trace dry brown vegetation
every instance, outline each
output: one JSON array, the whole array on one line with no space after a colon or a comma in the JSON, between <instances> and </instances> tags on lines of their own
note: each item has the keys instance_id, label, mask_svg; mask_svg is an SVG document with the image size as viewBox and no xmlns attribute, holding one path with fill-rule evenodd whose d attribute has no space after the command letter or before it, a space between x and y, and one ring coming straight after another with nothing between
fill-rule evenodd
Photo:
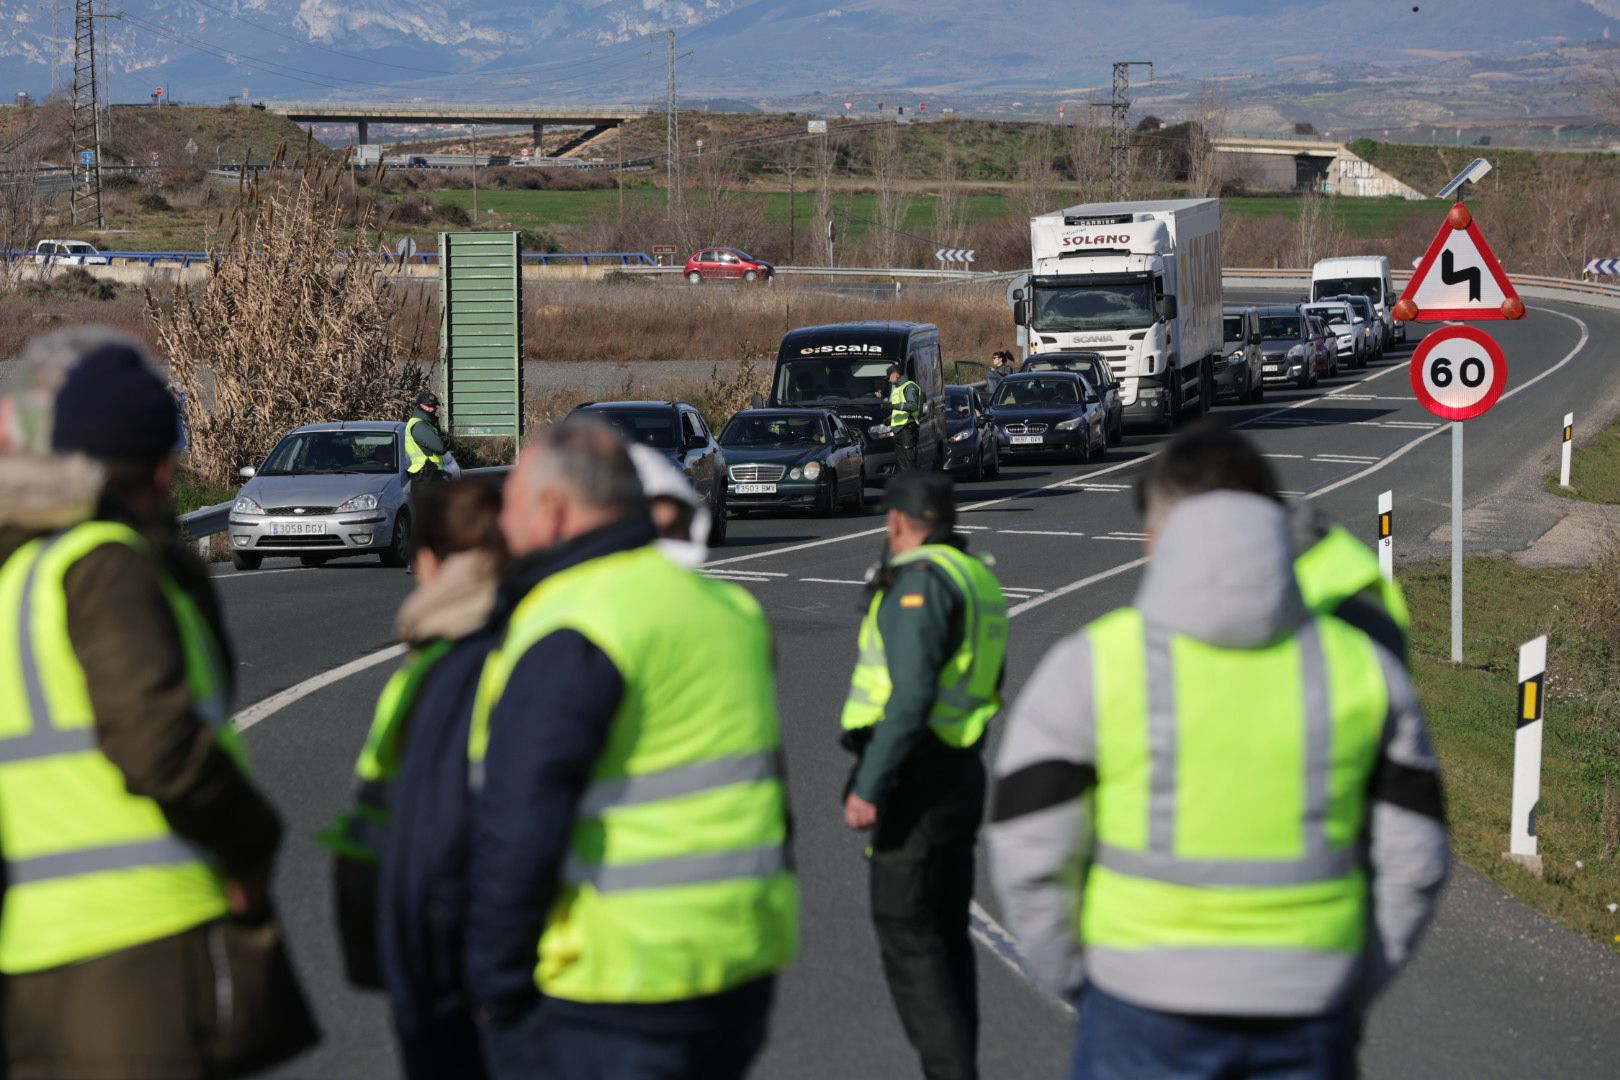
<instances>
[{"instance_id":1,"label":"dry brown vegetation","mask_svg":"<svg viewBox=\"0 0 1620 1080\"><path fill-rule=\"evenodd\" d=\"M149 292L146 310L170 364L170 382L183 395L189 427L191 472L204 488L224 485L237 465L262 459L282 434L299 424L360 417L403 416L428 374L419 362L421 341L399 337L401 293L388 287L386 269L348 238L366 231L372 213L346 205L338 173L310 164L293 181L269 188L249 187L231 214L229 237L210 251L216 270L200 288L181 284L167 304Z\"/></svg>"}]
</instances>

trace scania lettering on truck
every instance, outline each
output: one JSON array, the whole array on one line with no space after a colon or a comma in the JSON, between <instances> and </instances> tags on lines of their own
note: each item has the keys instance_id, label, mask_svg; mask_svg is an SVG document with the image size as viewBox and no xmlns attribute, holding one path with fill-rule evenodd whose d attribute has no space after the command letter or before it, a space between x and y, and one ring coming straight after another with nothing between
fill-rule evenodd
<instances>
[{"instance_id":1,"label":"scania lettering on truck","mask_svg":"<svg viewBox=\"0 0 1620 1080\"><path fill-rule=\"evenodd\" d=\"M1393 286L1389 260L1382 256L1327 258L1315 264L1312 275L1311 298L1312 302L1342 295L1361 295L1370 300L1385 328L1384 341L1407 341L1405 324L1392 320L1392 309L1398 296Z\"/></svg>"},{"instance_id":2,"label":"scania lettering on truck","mask_svg":"<svg viewBox=\"0 0 1620 1080\"><path fill-rule=\"evenodd\" d=\"M923 404L915 455L919 469L943 469L947 415L939 333L933 324L898 322L865 322L800 328L788 332L781 341L768 403L770 407L812 407L833 409L848 426L859 430L864 441L868 476L891 474L896 466L894 439L889 423L891 413L888 368L893 365L921 387Z\"/></svg>"},{"instance_id":3,"label":"scania lettering on truck","mask_svg":"<svg viewBox=\"0 0 1620 1080\"><path fill-rule=\"evenodd\" d=\"M1031 218L1033 267L1030 276L1014 283L1009 292L1026 357L1042 353L1081 350L1102 353L1121 386L1126 423L1168 430L1188 406L1207 411L1214 397L1214 363L1223 350L1219 203L1215 199L1086 204Z\"/></svg>"}]
</instances>

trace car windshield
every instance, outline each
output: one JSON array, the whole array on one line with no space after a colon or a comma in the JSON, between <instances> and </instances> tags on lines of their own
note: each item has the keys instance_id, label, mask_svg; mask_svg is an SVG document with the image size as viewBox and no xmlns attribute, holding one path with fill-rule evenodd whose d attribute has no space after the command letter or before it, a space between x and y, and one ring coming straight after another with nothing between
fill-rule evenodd
<instances>
[{"instance_id":1,"label":"car windshield","mask_svg":"<svg viewBox=\"0 0 1620 1080\"><path fill-rule=\"evenodd\" d=\"M1152 325L1156 318L1152 287L1148 281L1107 284L1097 283L1058 286L1036 286L1033 292L1033 307L1030 324L1034 330L1051 332L1140 328Z\"/></svg>"},{"instance_id":2,"label":"car windshield","mask_svg":"<svg viewBox=\"0 0 1620 1080\"><path fill-rule=\"evenodd\" d=\"M323 474L375 474L392 473L397 470L396 440L393 431L321 431L291 434L285 437L270 454L259 474L264 476Z\"/></svg>"},{"instance_id":3,"label":"car windshield","mask_svg":"<svg viewBox=\"0 0 1620 1080\"><path fill-rule=\"evenodd\" d=\"M1347 302L1358 317L1364 320L1370 320L1373 316L1373 309L1370 301L1363 297L1354 297Z\"/></svg>"},{"instance_id":4,"label":"car windshield","mask_svg":"<svg viewBox=\"0 0 1620 1080\"><path fill-rule=\"evenodd\" d=\"M793 406L820 406L850 404L870 404L887 401L889 393L887 372L892 361L881 356L863 355L796 358L782 361L778 367L774 404Z\"/></svg>"},{"instance_id":5,"label":"car windshield","mask_svg":"<svg viewBox=\"0 0 1620 1080\"><path fill-rule=\"evenodd\" d=\"M1241 316L1226 316L1223 321L1224 329L1224 339L1228 344L1245 341L1244 325L1245 319Z\"/></svg>"},{"instance_id":6,"label":"car windshield","mask_svg":"<svg viewBox=\"0 0 1620 1080\"><path fill-rule=\"evenodd\" d=\"M1298 340L1302 337L1301 320L1296 316L1262 316L1260 320L1261 336L1267 340Z\"/></svg>"},{"instance_id":7,"label":"car windshield","mask_svg":"<svg viewBox=\"0 0 1620 1080\"><path fill-rule=\"evenodd\" d=\"M1036 378L1018 379L1010 378L1003 381L998 388L993 404L1005 406L1059 407L1076 405L1080 402L1079 381L1072 379Z\"/></svg>"},{"instance_id":8,"label":"car windshield","mask_svg":"<svg viewBox=\"0 0 1620 1080\"><path fill-rule=\"evenodd\" d=\"M1334 308L1323 307L1308 309L1310 313L1330 324L1347 324L1351 321L1347 310L1343 308Z\"/></svg>"},{"instance_id":9,"label":"car windshield","mask_svg":"<svg viewBox=\"0 0 1620 1080\"><path fill-rule=\"evenodd\" d=\"M730 252L743 262L753 262L757 261L749 254L739 249L732 249Z\"/></svg>"},{"instance_id":10,"label":"car windshield","mask_svg":"<svg viewBox=\"0 0 1620 1080\"><path fill-rule=\"evenodd\" d=\"M1313 282L1313 300L1336 295L1355 295L1364 296L1376 303L1382 299L1383 293L1381 279L1375 278L1364 278L1319 279Z\"/></svg>"},{"instance_id":11,"label":"car windshield","mask_svg":"<svg viewBox=\"0 0 1620 1080\"><path fill-rule=\"evenodd\" d=\"M671 450L677 447L675 414L673 409L602 409L589 411L591 416L614 427L629 442L636 443L663 450Z\"/></svg>"},{"instance_id":12,"label":"car windshield","mask_svg":"<svg viewBox=\"0 0 1620 1080\"><path fill-rule=\"evenodd\" d=\"M819 416L745 415L733 417L727 424L720 435L720 445L729 448L755 447L762 448L825 445L827 441L824 419Z\"/></svg>"},{"instance_id":13,"label":"car windshield","mask_svg":"<svg viewBox=\"0 0 1620 1080\"><path fill-rule=\"evenodd\" d=\"M946 409L946 416L948 420L962 420L971 419L973 415L971 400L968 394L952 392L947 394Z\"/></svg>"}]
</instances>

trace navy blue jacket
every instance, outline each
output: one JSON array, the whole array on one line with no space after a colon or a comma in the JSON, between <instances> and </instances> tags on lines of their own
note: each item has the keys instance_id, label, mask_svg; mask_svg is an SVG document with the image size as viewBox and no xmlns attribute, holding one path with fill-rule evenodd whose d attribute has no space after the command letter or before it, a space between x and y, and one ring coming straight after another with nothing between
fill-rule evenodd
<instances>
[{"instance_id":1,"label":"navy blue jacket","mask_svg":"<svg viewBox=\"0 0 1620 1080\"><path fill-rule=\"evenodd\" d=\"M482 1015L504 1020L541 1005L535 978L538 944L556 896L577 806L605 744L624 691L623 679L608 657L576 631L557 631L536 642L517 661L492 713L482 786L473 803L466 914L466 981ZM653 1033L693 1033L740 1022L744 1015L768 1010L773 982L767 978L713 997L655 1005L588 1004L549 999L543 1007L560 1017ZM645 515L608 525L555 548L515 560L510 566L491 622L503 629L515 605L546 577L590 560L644 546L656 537Z\"/></svg>"}]
</instances>

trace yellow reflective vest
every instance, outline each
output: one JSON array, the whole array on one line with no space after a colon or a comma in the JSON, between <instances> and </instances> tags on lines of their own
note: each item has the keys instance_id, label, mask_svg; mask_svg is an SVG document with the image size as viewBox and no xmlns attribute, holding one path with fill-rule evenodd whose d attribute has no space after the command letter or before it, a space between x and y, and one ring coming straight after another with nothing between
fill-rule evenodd
<instances>
[{"instance_id":1,"label":"yellow reflective vest","mask_svg":"<svg viewBox=\"0 0 1620 1080\"><path fill-rule=\"evenodd\" d=\"M136 532L120 524L92 522L24 544L0 568L0 840L8 881L0 923L0 973L19 974L84 961L178 933L226 914L228 906L221 878L204 853L173 832L156 802L127 792L123 775L99 750L87 681L69 638L65 578L72 565L104 544L124 544L144 552L149 546ZM221 654L204 618L190 597L166 577L163 586L184 648L187 673L200 715L212 726L223 749L245 770L243 746L229 725Z\"/></svg>"},{"instance_id":2,"label":"yellow reflective vest","mask_svg":"<svg viewBox=\"0 0 1620 1080\"><path fill-rule=\"evenodd\" d=\"M1378 600L1403 633L1410 632L1410 616L1400 585L1384 579L1375 553L1342 526L1335 525L1315 544L1297 558L1295 566L1297 580L1307 608L1318 614L1332 614L1344 602L1361 593L1367 593Z\"/></svg>"},{"instance_id":3,"label":"yellow reflective vest","mask_svg":"<svg viewBox=\"0 0 1620 1080\"><path fill-rule=\"evenodd\" d=\"M999 687L1005 658L1008 627L1007 603L997 580L983 561L948 544L925 544L891 560L894 569L921 562L935 566L964 598L964 624L961 645L941 670L929 723L934 734L949 747L963 748L975 745L1003 704ZM887 592L877 591L858 632L859 655L840 721L845 731L868 727L880 722L893 689L877 615Z\"/></svg>"},{"instance_id":4,"label":"yellow reflective vest","mask_svg":"<svg viewBox=\"0 0 1620 1080\"><path fill-rule=\"evenodd\" d=\"M1207 980L1211 963L1234 979L1255 978L1312 985L1343 978L1359 961L1370 912L1362 854L1370 782L1388 710L1387 684L1373 644L1364 634L1334 618L1308 618L1297 635L1258 649L1226 649L1147 624L1139 611L1126 607L1099 619L1084 630L1091 646L1096 731L1095 850L1085 884L1079 930L1093 971L1126 997L1135 985L1151 997L1147 983Z\"/></svg>"},{"instance_id":5,"label":"yellow reflective vest","mask_svg":"<svg viewBox=\"0 0 1620 1080\"><path fill-rule=\"evenodd\" d=\"M429 423L420 417L413 417L407 421L404 434L404 442L407 459L407 474L414 475L421 472L426 464L431 463L435 466L442 467L442 455L426 453L414 437L414 431L417 425Z\"/></svg>"},{"instance_id":6,"label":"yellow reflective vest","mask_svg":"<svg viewBox=\"0 0 1620 1080\"><path fill-rule=\"evenodd\" d=\"M502 646L485 662L468 739L472 788L480 788L490 718L514 666L530 647L556 630L576 630L611 660L624 682L622 702L575 818L559 893L538 945L537 986L549 997L592 1003L669 1002L719 993L778 971L796 950L798 891L789 861L787 813L768 626L756 603L742 589L681 568L652 546L589 560L543 580L515 608ZM543 737L543 717L537 717L536 737Z\"/></svg>"},{"instance_id":7,"label":"yellow reflective vest","mask_svg":"<svg viewBox=\"0 0 1620 1080\"><path fill-rule=\"evenodd\" d=\"M921 387L912 380L903 380L896 383L891 389L890 398L891 412L889 422L890 428L897 428L918 423L918 414L921 408ZM915 404L910 397L913 393L916 398Z\"/></svg>"}]
</instances>

